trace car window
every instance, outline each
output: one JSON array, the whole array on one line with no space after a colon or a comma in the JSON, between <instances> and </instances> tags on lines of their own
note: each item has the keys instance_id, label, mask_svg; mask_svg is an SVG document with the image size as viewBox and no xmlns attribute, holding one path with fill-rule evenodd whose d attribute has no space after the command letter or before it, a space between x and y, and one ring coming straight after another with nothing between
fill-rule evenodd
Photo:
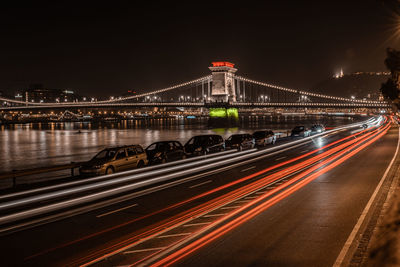
<instances>
[{"instance_id":1,"label":"car window","mask_svg":"<svg viewBox=\"0 0 400 267\"><path fill-rule=\"evenodd\" d=\"M182 145L178 142L174 142L175 145L177 149L182 149Z\"/></svg>"},{"instance_id":2,"label":"car window","mask_svg":"<svg viewBox=\"0 0 400 267\"><path fill-rule=\"evenodd\" d=\"M262 139L260 138L265 138L266 133L263 131L257 131L259 132L254 132L253 136L255 137L253 138Z\"/></svg>"},{"instance_id":3,"label":"car window","mask_svg":"<svg viewBox=\"0 0 400 267\"><path fill-rule=\"evenodd\" d=\"M101 151L93 158L96 159L112 159L115 155L116 151L112 149L106 149Z\"/></svg>"},{"instance_id":4,"label":"car window","mask_svg":"<svg viewBox=\"0 0 400 267\"><path fill-rule=\"evenodd\" d=\"M126 157L125 149L120 149L122 150L119 150L117 154L116 159L121 159Z\"/></svg>"},{"instance_id":5,"label":"car window","mask_svg":"<svg viewBox=\"0 0 400 267\"><path fill-rule=\"evenodd\" d=\"M190 142L192 139L190 141L189 139L189 144L194 144L196 146L201 146L206 145L210 142L210 138L212 137L208 136L197 136L192 138L194 139L192 140L194 141Z\"/></svg>"},{"instance_id":6,"label":"car window","mask_svg":"<svg viewBox=\"0 0 400 267\"><path fill-rule=\"evenodd\" d=\"M195 144L194 143L195 138L193 137L186 143L189 145Z\"/></svg>"},{"instance_id":7,"label":"car window","mask_svg":"<svg viewBox=\"0 0 400 267\"><path fill-rule=\"evenodd\" d=\"M136 155L136 151L134 147L129 147L128 149L127 147L127 152L129 157L132 156Z\"/></svg>"},{"instance_id":8,"label":"car window","mask_svg":"<svg viewBox=\"0 0 400 267\"><path fill-rule=\"evenodd\" d=\"M155 144L153 144L146 148L146 150L151 151L156 149L156 145L158 144L153 143Z\"/></svg>"},{"instance_id":9,"label":"car window","mask_svg":"<svg viewBox=\"0 0 400 267\"><path fill-rule=\"evenodd\" d=\"M166 151L168 147L168 143L158 143L157 148L158 151Z\"/></svg>"},{"instance_id":10,"label":"car window","mask_svg":"<svg viewBox=\"0 0 400 267\"><path fill-rule=\"evenodd\" d=\"M231 141L234 143L240 143L242 141L242 137L244 136L237 134L236 135L232 135L230 138L230 142Z\"/></svg>"},{"instance_id":11,"label":"car window","mask_svg":"<svg viewBox=\"0 0 400 267\"><path fill-rule=\"evenodd\" d=\"M173 142L169 142L167 147L169 151L174 151L175 150L174 143Z\"/></svg>"},{"instance_id":12,"label":"car window","mask_svg":"<svg viewBox=\"0 0 400 267\"><path fill-rule=\"evenodd\" d=\"M136 152L139 154L144 153L143 148L140 146L136 146Z\"/></svg>"},{"instance_id":13,"label":"car window","mask_svg":"<svg viewBox=\"0 0 400 267\"><path fill-rule=\"evenodd\" d=\"M221 139L223 139L219 136L213 136L214 143L217 144L222 142Z\"/></svg>"}]
</instances>

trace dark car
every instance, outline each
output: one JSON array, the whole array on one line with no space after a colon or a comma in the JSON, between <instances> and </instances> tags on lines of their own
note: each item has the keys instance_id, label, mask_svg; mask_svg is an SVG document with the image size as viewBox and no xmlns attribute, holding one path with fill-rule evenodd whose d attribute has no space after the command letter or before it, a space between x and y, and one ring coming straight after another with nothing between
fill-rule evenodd
<instances>
[{"instance_id":1,"label":"dark car","mask_svg":"<svg viewBox=\"0 0 400 267\"><path fill-rule=\"evenodd\" d=\"M253 136L255 140L255 145L258 146L265 146L269 144L274 144L276 141L276 137L272 130L263 130L261 131L257 131L253 133Z\"/></svg>"},{"instance_id":2,"label":"dark car","mask_svg":"<svg viewBox=\"0 0 400 267\"><path fill-rule=\"evenodd\" d=\"M225 143L223 138L219 135L198 135L200 136L195 136L190 139L184 146L186 154L190 156L203 155L217 152L226 150L225 149Z\"/></svg>"},{"instance_id":3,"label":"dark car","mask_svg":"<svg viewBox=\"0 0 400 267\"><path fill-rule=\"evenodd\" d=\"M310 136L311 134L311 130L307 128L304 126L297 126L293 128L291 132L291 137L299 136L304 137Z\"/></svg>"},{"instance_id":4,"label":"dark car","mask_svg":"<svg viewBox=\"0 0 400 267\"><path fill-rule=\"evenodd\" d=\"M254 138L253 137L251 134L233 134L235 135L231 135L225 142L225 145L227 149L237 149L241 151L241 150L245 149L249 149L254 148L255 144Z\"/></svg>"},{"instance_id":5,"label":"dark car","mask_svg":"<svg viewBox=\"0 0 400 267\"><path fill-rule=\"evenodd\" d=\"M129 146L124 146L104 149L95 156L90 160L82 164L79 170L80 174L89 176L94 175L99 175L110 174L115 172L137 168L145 166L148 162L146 154L142 147L139 145L131 145Z\"/></svg>"},{"instance_id":6,"label":"dark car","mask_svg":"<svg viewBox=\"0 0 400 267\"><path fill-rule=\"evenodd\" d=\"M325 131L325 127L324 126L319 124L314 124L316 125L311 126L311 132L314 133L321 133Z\"/></svg>"},{"instance_id":7,"label":"dark car","mask_svg":"<svg viewBox=\"0 0 400 267\"><path fill-rule=\"evenodd\" d=\"M176 141L162 141L160 142L156 142L152 144L145 149L150 164L163 163L177 160L186 158L183 145L180 142Z\"/></svg>"}]
</instances>

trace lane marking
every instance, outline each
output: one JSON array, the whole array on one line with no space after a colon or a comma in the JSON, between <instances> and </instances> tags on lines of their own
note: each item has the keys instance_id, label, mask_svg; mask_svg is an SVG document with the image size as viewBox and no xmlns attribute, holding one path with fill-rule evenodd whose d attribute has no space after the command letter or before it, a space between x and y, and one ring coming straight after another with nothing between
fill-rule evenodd
<instances>
[{"instance_id":1,"label":"lane marking","mask_svg":"<svg viewBox=\"0 0 400 267\"><path fill-rule=\"evenodd\" d=\"M400 130L398 127L398 141L396 150L394 155L389 165L381 179L373 194L362 212L357 222L345 243L336 260L334 264L333 263L333 267L337 267L342 266L342 265L347 254L351 246L355 239L357 234L367 215L371 207L374 202L376 197L382 186L384 181L386 178L397 156L399 150L400 142Z\"/></svg>"},{"instance_id":2,"label":"lane marking","mask_svg":"<svg viewBox=\"0 0 400 267\"><path fill-rule=\"evenodd\" d=\"M208 217L213 217L224 216L228 214L226 213L222 214L210 214L202 216L207 218Z\"/></svg>"},{"instance_id":3,"label":"lane marking","mask_svg":"<svg viewBox=\"0 0 400 267\"><path fill-rule=\"evenodd\" d=\"M245 203L250 201L248 200L239 200L235 201L235 203Z\"/></svg>"},{"instance_id":4,"label":"lane marking","mask_svg":"<svg viewBox=\"0 0 400 267\"><path fill-rule=\"evenodd\" d=\"M87 266L94 263L98 262L103 259L110 256L115 255L125 249L141 244L146 241L152 238L154 238L151 236L142 239L135 243L107 254L81 266ZM239 166L250 163L262 158L280 153L284 151L289 150L288 148L281 149L283 150L272 152L267 155L260 156L255 159L246 160L246 161L233 164L233 166ZM166 188L179 184L183 183L183 181L176 181L168 183L168 187L157 187L157 190L151 190L151 192L145 192L144 194L155 192L160 190ZM176 227L183 225L186 223L202 216L201 214L194 218L190 218L182 222L177 224ZM202 177L202 175L198 175L183 179L185 182ZM212 210L216 210L231 203L235 203L235 200L230 201L230 202L215 208ZM231 166L223 167L219 170L225 170L232 169L232 164ZM291 149L305 144L301 143L291 147ZM206 173L209 174L219 173L220 172L210 171ZM344 129L338 129L337 132L344 131ZM171 229L166 229L162 232L166 232ZM211 211L207 211L202 214L206 214ZM131 194L130 197L135 194ZM352 128L348 126L347 128ZM248 195L253 193L249 193Z\"/></svg>"},{"instance_id":5,"label":"lane marking","mask_svg":"<svg viewBox=\"0 0 400 267\"><path fill-rule=\"evenodd\" d=\"M269 200L261 204L261 210L260 208L249 211L235 219L227 224L224 224L220 227L213 230L209 233L205 232L209 230L213 227L227 220L238 213L235 211L231 213L225 218L218 220L202 230L195 233L185 240L171 246L157 255L153 256L145 261L143 265L154 265L161 266L162 264L166 265L170 265L175 263L179 260L205 245L211 242L236 227L243 224L243 223L256 216L276 203L281 200L279 195L273 197L273 201ZM300 186L295 190L290 190L281 196L285 197L289 196L301 188L319 177L321 170L320 173L315 173L308 177L308 181L300 183ZM357 151L352 153L353 157L358 151L382 137L382 132L381 134L376 135L366 144ZM340 164L337 163L329 166L322 174ZM342 159L338 162L343 162L347 159ZM322 162L318 167L324 167ZM206 235L201 237L201 235L205 233ZM247 207L251 207L250 203ZM199 237L201 239L194 240ZM383 135L387 133L384 131ZM297 178L301 180L301 177ZM313 179L309 179L311 176Z\"/></svg>"},{"instance_id":6,"label":"lane marking","mask_svg":"<svg viewBox=\"0 0 400 267\"><path fill-rule=\"evenodd\" d=\"M255 194L259 195L260 194L264 194L269 191L260 191L255 193Z\"/></svg>"},{"instance_id":7,"label":"lane marking","mask_svg":"<svg viewBox=\"0 0 400 267\"><path fill-rule=\"evenodd\" d=\"M195 223L183 225L183 227L187 227L196 226L209 224L212 222L205 222L201 223Z\"/></svg>"},{"instance_id":8,"label":"lane marking","mask_svg":"<svg viewBox=\"0 0 400 267\"><path fill-rule=\"evenodd\" d=\"M243 199L248 200L249 200L257 198L259 196L248 196L250 197L246 197Z\"/></svg>"},{"instance_id":9,"label":"lane marking","mask_svg":"<svg viewBox=\"0 0 400 267\"><path fill-rule=\"evenodd\" d=\"M287 158L287 156L282 156L284 157L280 157L276 159L274 160L277 161Z\"/></svg>"},{"instance_id":10,"label":"lane marking","mask_svg":"<svg viewBox=\"0 0 400 267\"><path fill-rule=\"evenodd\" d=\"M192 233L179 233L177 234L163 235L156 237L159 238L168 238L172 237L183 236L189 235Z\"/></svg>"},{"instance_id":11,"label":"lane marking","mask_svg":"<svg viewBox=\"0 0 400 267\"><path fill-rule=\"evenodd\" d=\"M211 181L213 180L209 180L204 182L188 187L190 188L191 188L191 189L205 184L213 182Z\"/></svg>"},{"instance_id":12,"label":"lane marking","mask_svg":"<svg viewBox=\"0 0 400 267\"><path fill-rule=\"evenodd\" d=\"M308 150L304 150L299 153L304 153L310 151Z\"/></svg>"},{"instance_id":13,"label":"lane marking","mask_svg":"<svg viewBox=\"0 0 400 267\"><path fill-rule=\"evenodd\" d=\"M243 172L256 168L256 166L252 166L252 167L247 168L240 171L241 172Z\"/></svg>"},{"instance_id":14,"label":"lane marking","mask_svg":"<svg viewBox=\"0 0 400 267\"><path fill-rule=\"evenodd\" d=\"M227 207L223 207L220 209L234 209L242 207L240 206L231 206Z\"/></svg>"},{"instance_id":15,"label":"lane marking","mask_svg":"<svg viewBox=\"0 0 400 267\"><path fill-rule=\"evenodd\" d=\"M124 251L123 254L128 254L142 252L152 251L157 250L161 250L167 248L165 247L158 247L154 248L143 249L128 251Z\"/></svg>"},{"instance_id":16,"label":"lane marking","mask_svg":"<svg viewBox=\"0 0 400 267\"><path fill-rule=\"evenodd\" d=\"M132 205L131 205L115 210L105 213L98 215L95 217L99 218L115 213L135 206L138 206L138 204L134 204Z\"/></svg>"}]
</instances>

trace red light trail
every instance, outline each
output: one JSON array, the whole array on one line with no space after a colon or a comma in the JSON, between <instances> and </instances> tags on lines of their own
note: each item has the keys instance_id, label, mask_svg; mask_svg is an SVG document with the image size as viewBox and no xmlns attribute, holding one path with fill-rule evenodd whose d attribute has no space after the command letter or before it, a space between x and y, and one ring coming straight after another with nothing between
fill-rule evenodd
<instances>
[{"instance_id":1,"label":"red light trail","mask_svg":"<svg viewBox=\"0 0 400 267\"><path fill-rule=\"evenodd\" d=\"M355 144L336 155L333 156L292 179L286 183L272 190L231 213L212 224L214 225L219 224L228 218L238 214L248 208L260 202L270 196L280 191L289 185L299 181L298 183L284 191L274 196L258 206L250 210L229 222L223 225L202 237L153 264L152 266L168 266L176 262L225 234L259 214L275 204L298 190L328 171L339 165L356 154L360 151L374 142L384 135L385 135L391 125L389 124L380 130L378 134L371 139L356 148L355 147L359 144ZM328 162L331 162L338 158L340 158L329 165L325 166ZM311 175L300 181L303 177L311 173ZM322 167L323 168L313 173L312 172Z\"/></svg>"},{"instance_id":2,"label":"red light trail","mask_svg":"<svg viewBox=\"0 0 400 267\"><path fill-rule=\"evenodd\" d=\"M92 258L96 255L102 255L102 256L85 264L86 265L96 262L102 259L113 255L130 247L137 245L139 239L149 239L173 228L178 224L181 224L192 217L204 212L214 209L219 206L227 203L252 191L259 189L268 184L302 169L316 163L318 161L346 148L347 149L323 162L316 165L300 175L296 176L297 180L294 178L279 187L269 192L275 193L283 188L283 185L286 187L308 174L324 166L329 160L331 161L343 155L364 141L372 135L379 131L386 131L390 125L386 125L384 129L381 127L364 135L358 139L353 139L334 148L324 152L309 159L288 168L262 178L248 185L244 186L229 193L221 196L161 222L142 230L142 232L137 234L132 237L105 249L97 250L93 255L87 255L86 259ZM269 171L315 153L323 149L327 148L351 138L359 135L365 132L364 130L331 143L325 146L293 159L286 161L263 170L226 185L219 187L156 212L157 213L179 206L199 198L216 192L252 178L256 177ZM147 217L155 214L153 213L145 216ZM322 170L315 172L321 174ZM105 252L116 249L110 253ZM292 187L297 189L297 185ZM272 194L268 193L267 197ZM322 169L327 171L327 168ZM137 218L136 221L142 218Z\"/></svg>"}]
</instances>

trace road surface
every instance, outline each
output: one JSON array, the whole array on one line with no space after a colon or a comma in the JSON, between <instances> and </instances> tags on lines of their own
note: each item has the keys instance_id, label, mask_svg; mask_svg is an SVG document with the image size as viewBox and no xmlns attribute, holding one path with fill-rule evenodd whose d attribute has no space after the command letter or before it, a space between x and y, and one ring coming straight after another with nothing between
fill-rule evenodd
<instances>
[{"instance_id":1,"label":"road surface","mask_svg":"<svg viewBox=\"0 0 400 267\"><path fill-rule=\"evenodd\" d=\"M49 266L85 265L104 266L134 265L228 266L332 266L370 197L374 191L394 154L397 146L398 128L382 125L379 129L373 128L363 131L354 128L323 137L316 137L310 142L280 153L237 167L233 166L224 171L209 175L112 205L53 222L1 236L2 261L4 265Z\"/></svg>"}]
</instances>

